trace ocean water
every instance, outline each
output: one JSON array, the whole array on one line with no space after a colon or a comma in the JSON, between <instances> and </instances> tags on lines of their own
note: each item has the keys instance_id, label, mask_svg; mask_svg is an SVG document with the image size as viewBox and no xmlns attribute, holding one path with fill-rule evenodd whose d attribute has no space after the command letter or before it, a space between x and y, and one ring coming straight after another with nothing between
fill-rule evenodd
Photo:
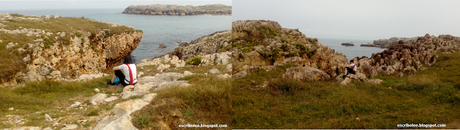
<instances>
[{"instance_id":1,"label":"ocean water","mask_svg":"<svg viewBox=\"0 0 460 130\"><path fill-rule=\"evenodd\" d=\"M363 40L343 39L323 38L318 38L318 41L324 46L329 46L330 48L335 50L335 52L344 53L342 54L346 55L347 59L350 60L356 57L360 57L364 56L371 57L373 53L381 52L385 50L385 49L374 47L360 47L361 44L373 43L373 40ZM341 44L347 42L353 42L355 46L342 46Z\"/></svg>"},{"instance_id":2,"label":"ocean water","mask_svg":"<svg viewBox=\"0 0 460 130\"><path fill-rule=\"evenodd\" d=\"M188 42L217 31L230 30L231 28L232 16L211 16L207 15L185 16L158 16L144 15L124 14L120 13L125 10L123 9L77 9L43 10L0 10L0 13L17 13L27 15L57 15L65 17L83 17L96 20L117 23L124 25L130 26L143 31L143 37L140 44L132 53L135 57L137 64L143 59L151 59L154 57L166 54L173 51L179 45L175 42ZM162 49L158 48L160 44L164 44L167 48Z\"/></svg>"}]
</instances>

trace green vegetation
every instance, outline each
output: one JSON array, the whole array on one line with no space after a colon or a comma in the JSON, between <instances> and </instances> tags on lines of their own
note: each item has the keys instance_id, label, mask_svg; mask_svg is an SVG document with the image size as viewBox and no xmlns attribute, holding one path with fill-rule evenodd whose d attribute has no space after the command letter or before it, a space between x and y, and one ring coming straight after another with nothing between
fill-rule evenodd
<instances>
[{"instance_id":1,"label":"green vegetation","mask_svg":"<svg viewBox=\"0 0 460 130\"><path fill-rule=\"evenodd\" d=\"M141 127L144 128L150 128L154 127L153 122L150 122L151 118L150 116L146 115L141 115L141 116L134 118L132 122L136 125Z\"/></svg>"},{"instance_id":2,"label":"green vegetation","mask_svg":"<svg viewBox=\"0 0 460 130\"><path fill-rule=\"evenodd\" d=\"M155 100L141 110L137 111L132 114L135 123L133 123L138 129L148 129L150 125L158 126L158 124L152 124L152 122L157 122L163 119L171 119L171 120L164 122L173 129L178 129L178 124L230 124L232 115L230 103L230 90L232 82L231 79L225 80L217 78L213 76L194 75L186 78L192 86L186 87L172 87L163 89L158 91L158 95ZM176 115L180 112L179 117L185 120L187 122L182 122Z\"/></svg>"},{"instance_id":3,"label":"green vegetation","mask_svg":"<svg viewBox=\"0 0 460 130\"><path fill-rule=\"evenodd\" d=\"M20 87L12 89L8 88L0 88L0 102L2 102L0 105L0 116L10 113L7 109L11 107L18 108L18 111L14 111L14 113L19 114L35 113L36 111L50 109L63 102L68 102L64 99L67 99L83 93L94 93L93 88L100 88L109 87L104 83L111 78L108 77L104 78L100 78L85 82L71 82L63 83L54 81L50 81L34 82L26 84L24 87Z\"/></svg>"},{"instance_id":4,"label":"green vegetation","mask_svg":"<svg viewBox=\"0 0 460 130\"><path fill-rule=\"evenodd\" d=\"M440 55L439 59L433 66L424 71L417 71L417 75L407 76L400 78L395 75L376 77L385 81L381 84L377 85L363 82L353 82L347 86L342 86L337 83L320 81L302 82L296 80L280 78L288 66L282 66L272 71L268 72L262 70L232 82L232 94L231 98L232 104L232 127L235 128L397 128L397 124L409 123L442 124L446 124L448 128L460 128L459 121L460 112L456 111L460 108L460 82L458 78L460 66L460 53L449 55ZM266 87L256 87L259 86L264 86L265 83Z\"/></svg>"},{"instance_id":5,"label":"green vegetation","mask_svg":"<svg viewBox=\"0 0 460 130\"><path fill-rule=\"evenodd\" d=\"M202 59L200 55L197 55L191 58L191 59L186 62L186 64L191 65L199 65L200 64Z\"/></svg>"},{"instance_id":6,"label":"green vegetation","mask_svg":"<svg viewBox=\"0 0 460 130\"><path fill-rule=\"evenodd\" d=\"M92 110L88 110L90 111L86 113L85 116L99 116L100 110L98 109L94 109Z\"/></svg>"}]
</instances>

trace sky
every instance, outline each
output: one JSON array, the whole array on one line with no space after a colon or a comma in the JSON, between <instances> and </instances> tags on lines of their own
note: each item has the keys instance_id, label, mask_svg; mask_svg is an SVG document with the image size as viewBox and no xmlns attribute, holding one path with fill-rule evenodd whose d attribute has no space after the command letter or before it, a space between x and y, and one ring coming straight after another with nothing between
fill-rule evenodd
<instances>
[{"instance_id":1,"label":"sky","mask_svg":"<svg viewBox=\"0 0 460 130\"><path fill-rule=\"evenodd\" d=\"M423 36L427 33L437 36L441 34L448 34L456 36L460 36L460 0L232 0L232 17L233 21L240 20L268 20L277 21L283 28L297 28L308 37L323 38L350 39L374 40L381 39L387 39L393 37L410 37Z\"/></svg>"},{"instance_id":2,"label":"sky","mask_svg":"<svg viewBox=\"0 0 460 130\"><path fill-rule=\"evenodd\" d=\"M23 10L46 9L102 9L125 8L131 5L140 5L161 4L166 4L189 5L195 5L218 4L231 5L233 1L229 0L0 0L0 10Z\"/></svg>"}]
</instances>

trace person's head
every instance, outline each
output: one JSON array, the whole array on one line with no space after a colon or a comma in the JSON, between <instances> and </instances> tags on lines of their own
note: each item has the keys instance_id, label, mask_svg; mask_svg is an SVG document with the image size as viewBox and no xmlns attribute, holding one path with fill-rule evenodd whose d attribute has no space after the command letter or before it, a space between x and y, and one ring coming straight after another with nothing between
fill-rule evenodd
<instances>
[{"instance_id":1,"label":"person's head","mask_svg":"<svg viewBox=\"0 0 460 130\"><path fill-rule=\"evenodd\" d=\"M128 54L124 59L124 64L134 64L135 62L135 60L133 56L131 56L131 52L129 53Z\"/></svg>"},{"instance_id":2,"label":"person's head","mask_svg":"<svg viewBox=\"0 0 460 130\"><path fill-rule=\"evenodd\" d=\"M354 63L354 61L352 60L350 60L350 63Z\"/></svg>"}]
</instances>

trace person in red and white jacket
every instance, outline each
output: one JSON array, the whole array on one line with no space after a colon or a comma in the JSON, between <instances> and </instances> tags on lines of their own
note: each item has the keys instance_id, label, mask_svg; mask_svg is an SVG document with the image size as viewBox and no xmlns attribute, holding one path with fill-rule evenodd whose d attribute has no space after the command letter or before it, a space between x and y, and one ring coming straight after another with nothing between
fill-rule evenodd
<instances>
[{"instance_id":1,"label":"person in red and white jacket","mask_svg":"<svg viewBox=\"0 0 460 130\"><path fill-rule=\"evenodd\" d=\"M357 69L356 65L355 65L353 60L350 60L350 65L345 67L346 69L346 74L342 77L345 78L349 73L356 74L356 69Z\"/></svg>"},{"instance_id":2,"label":"person in red and white jacket","mask_svg":"<svg viewBox=\"0 0 460 130\"><path fill-rule=\"evenodd\" d=\"M114 74L112 80L107 82L107 84L114 85L116 84L114 82L117 77L120 79L120 83L124 86L131 85L135 85L137 82L137 71L134 57L132 57L130 53L124 58L124 64L117 66L113 68Z\"/></svg>"}]
</instances>

